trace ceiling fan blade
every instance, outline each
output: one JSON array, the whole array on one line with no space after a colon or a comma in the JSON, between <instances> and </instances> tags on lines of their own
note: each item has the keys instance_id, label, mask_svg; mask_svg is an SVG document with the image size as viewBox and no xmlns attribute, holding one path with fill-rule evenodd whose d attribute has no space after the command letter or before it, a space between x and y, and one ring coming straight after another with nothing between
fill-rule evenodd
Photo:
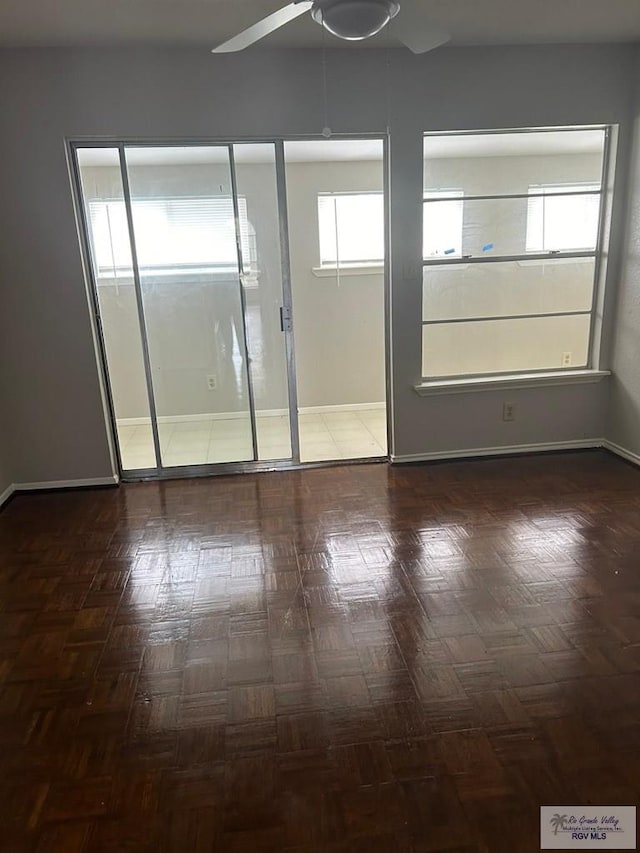
<instances>
[{"instance_id":1,"label":"ceiling fan blade","mask_svg":"<svg viewBox=\"0 0 640 853\"><path fill-rule=\"evenodd\" d=\"M450 41L450 34L437 25L433 24L422 12L416 0L402 0L400 12L394 19L389 29L390 34L407 46L414 53L419 54L428 52Z\"/></svg>"},{"instance_id":2,"label":"ceiling fan blade","mask_svg":"<svg viewBox=\"0 0 640 853\"><path fill-rule=\"evenodd\" d=\"M224 53L240 51L250 46L311 9L313 0L294 0L296 1L269 15L260 21L244 30L240 33L224 42L212 50L212 53Z\"/></svg>"}]
</instances>

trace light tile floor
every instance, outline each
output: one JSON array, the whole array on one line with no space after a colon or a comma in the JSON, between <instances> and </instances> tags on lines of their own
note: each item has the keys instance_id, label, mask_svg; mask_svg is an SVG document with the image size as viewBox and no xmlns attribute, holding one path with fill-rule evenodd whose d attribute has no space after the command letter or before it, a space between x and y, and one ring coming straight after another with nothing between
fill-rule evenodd
<instances>
[{"instance_id":1,"label":"light tile floor","mask_svg":"<svg viewBox=\"0 0 640 853\"><path fill-rule=\"evenodd\" d=\"M356 411L330 412L323 414L299 414L301 461L306 462L387 456L386 425L386 413L382 408L373 408ZM192 465L245 461L253 459L250 425L248 415L236 418L212 421L207 419L185 422L163 422L159 426L164 466ZM155 467L155 459L150 425L119 424L117 429L124 470ZM288 418L284 416L257 416L256 421L260 460L285 459L291 456Z\"/></svg>"}]
</instances>

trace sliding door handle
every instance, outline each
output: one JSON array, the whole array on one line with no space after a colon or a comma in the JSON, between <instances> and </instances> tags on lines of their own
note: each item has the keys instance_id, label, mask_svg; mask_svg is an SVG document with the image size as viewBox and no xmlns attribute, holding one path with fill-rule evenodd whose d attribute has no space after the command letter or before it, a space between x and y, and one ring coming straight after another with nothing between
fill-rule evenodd
<instances>
[{"instance_id":1,"label":"sliding door handle","mask_svg":"<svg viewBox=\"0 0 640 853\"><path fill-rule=\"evenodd\" d=\"M287 332L292 330L292 326L291 309L289 306L281 306L279 310L280 310L280 323L282 332Z\"/></svg>"}]
</instances>

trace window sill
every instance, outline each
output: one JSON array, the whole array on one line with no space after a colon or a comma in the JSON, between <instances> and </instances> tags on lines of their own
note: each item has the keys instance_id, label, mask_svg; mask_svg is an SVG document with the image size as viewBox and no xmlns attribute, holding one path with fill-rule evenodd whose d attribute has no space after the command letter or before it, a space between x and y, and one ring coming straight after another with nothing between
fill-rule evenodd
<instances>
[{"instance_id":1,"label":"window sill","mask_svg":"<svg viewBox=\"0 0 640 853\"><path fill-rule=\"evenodd\" d=\"M545 373L525 373L505 376L501 376L425 381L414 386L414 390L420 396L467 393L503 389L525 389L563 385L571 385L591 383L597 383L611 374L609 370L578 369L569 371L560 371Z\"/></svg>"},{"instance_id":2,"label":"window sill","mask_svg":"<svg viewBox=\"0 0 640 853\"><path fill-rule=\"evenodd\" d=\"M141 272L141 286L151 286L201 284L205 285L231 281L237 283L239 277L238 270L233 268L192 271L163 272L156 274ZM132 275L115 277L111 275L99 275L96 281L97 288L128 286L134 287L134 279ZM255 289L259 288L259 272L244 274L241 278L245 290Z\"/></svg>"},{"instance_id":3,"label":"window sill","mask_svg":"<svg viewBox=\"0 0 640 853\"><path fill-rule=\"evenodd\" d=\"M384 267L383 263L370 264L347 266L331 266L313 267L312 271L315 277L337 277L369 275L382 275L384 271Z\"/></svg>"}]
</instances>

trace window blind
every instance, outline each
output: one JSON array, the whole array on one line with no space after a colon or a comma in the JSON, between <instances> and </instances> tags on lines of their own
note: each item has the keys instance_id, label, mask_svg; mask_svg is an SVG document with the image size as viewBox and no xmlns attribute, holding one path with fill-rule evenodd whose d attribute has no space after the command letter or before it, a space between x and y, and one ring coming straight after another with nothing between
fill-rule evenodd
<instances>
[{"instance_id":1,"label":"window blind","mask_svg":"<svg viewBox=\"0 0 640 853\"><path fill-rule=\"evenodd\" d=\"M179 269L237 267L236 231L232 198L223 196L212 197L132 199L132 212L138 261L142 272L164 270L177 272ZM98 274L131 275L132 265L125 202L120 199L101 199L88 202L93 251ZM255 233L248 219L246 198L240 196L238 204L243 262L246 272L256 268Z\"/></svg>"},{"instance_id":2,"label":"window blind","mask_svg":"<svg viewBox=\"0 0 640 853\"><path fill-rule=\"evenodd\" d=\"M537 185L529 187L526 236L526 252L595 250L597 241L600 203L600 184L575 184L573 185ZM554 193L563 193L563 195L548 195Z\"/></svg>"}]
</instances>

